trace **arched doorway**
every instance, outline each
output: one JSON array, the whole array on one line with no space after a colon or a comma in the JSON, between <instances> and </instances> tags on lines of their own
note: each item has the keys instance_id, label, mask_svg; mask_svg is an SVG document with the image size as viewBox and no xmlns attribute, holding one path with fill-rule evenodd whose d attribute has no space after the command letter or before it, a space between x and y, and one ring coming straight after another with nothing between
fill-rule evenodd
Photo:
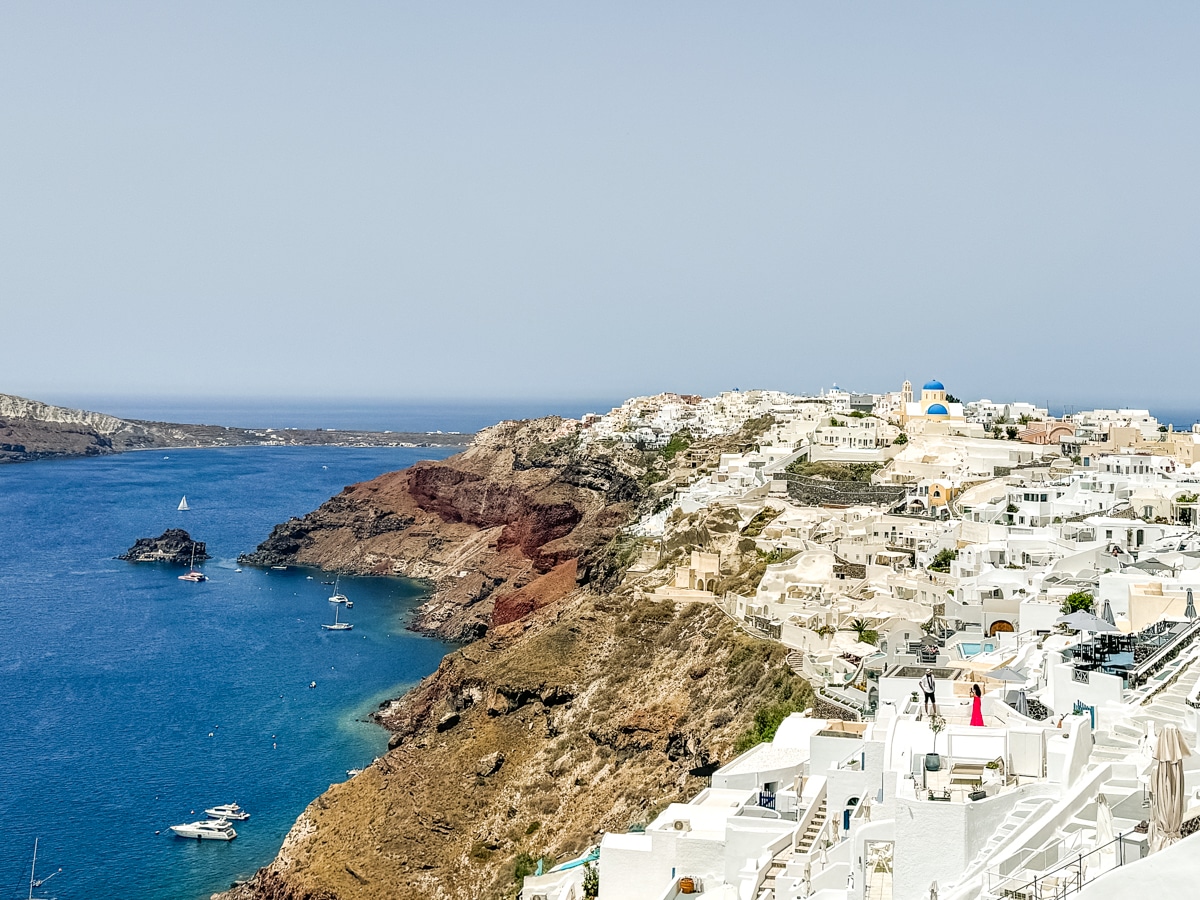
<instances>
[{"instance_id":1,"label":"arched doorway","mask_svg":"<svg viewBox=\"0 0 1200 900\"><path fill-rule=\"evenodd\" d=\"M1005 632L1010 633L1014 631L1013 624L1005 620L996 620L991 625L988 632L988 636L994 636L999 633Z\"/></svg>"}]
</instances>

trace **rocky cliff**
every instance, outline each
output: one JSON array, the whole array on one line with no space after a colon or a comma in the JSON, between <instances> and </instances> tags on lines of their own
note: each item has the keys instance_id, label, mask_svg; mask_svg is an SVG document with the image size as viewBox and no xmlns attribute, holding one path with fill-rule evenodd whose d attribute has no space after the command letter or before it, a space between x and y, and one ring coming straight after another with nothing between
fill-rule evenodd
<instances>
[{"instance_id":1,"label":"rocky cliff","mask_svg":"<svg viewBox=\"0 0 1200 900\"><path fill-rule=\"evenodd\" d=\"M787 704L803 708L811 698L807 686L783 665L783 647L745 637L714 607L635 601L619 594L598 595L584 589L513 624L495 627L486 638L447 656L438 671L415 690L382 711L381 719L394 733L391 750L359 776L335 786L310 805L291 830L275 862L227 896L229 900L469 900L515 897L519 863L538 858L563 861L583 852L603 830L623 830L649 821L667 804L698 793L712 768L733 757L733 745L760 709Z\"/></svg>"},{"instance_id":2,"label":"rocky cliff","mask_svg":"<svg viewBox=\"0 0 1200 900\"><path fill-rule=\"evenodd\" d=\"M782 647L742 635L714 606L651 602L623 572L640 548L619 533L640 509L650 509L683 471L703 470L717 455L752 440L752 429L721 441L700 442L678 456L580 444L570 423L550 419L505 424L483 433L468 453L349 488L315 512L282 525L247 559L259 564L302 563L356 571L424 575L435 582L435 593L416 624L439 633L478 639L445 657L438 671L378 714L392 734L389 752L362 773L316 799L294 825L274 863L228 894L226 900L470 900L514 897L524 865L539 857L564 860L584 850L602 830L621 830L647 822L667 803L691 797L752 727L756 713L806 707L809 687L784 665ZM685 553L689 536L725 525L681 520L674 552Z\"/></svg>"},{"instance_id":3,"label":"rocky cliff","mask_svg":"<svg viewBox=\"0 0 1200 900\"><path fill-rule=\"evenodd\" d=\"M611 546L618 532L650 498L642 453L610 447L581 447L572 423L549 417L531 422L508 422L480 432L470 450L444 461L424 463L348 488L310 514L279 525L257 550L240 560L251 565L300 564L356 573L399 574L435 582L433 598L422 607L414 628L465 641L567 595L578 585L611 579Z\"/></svg>"}]
</instances>

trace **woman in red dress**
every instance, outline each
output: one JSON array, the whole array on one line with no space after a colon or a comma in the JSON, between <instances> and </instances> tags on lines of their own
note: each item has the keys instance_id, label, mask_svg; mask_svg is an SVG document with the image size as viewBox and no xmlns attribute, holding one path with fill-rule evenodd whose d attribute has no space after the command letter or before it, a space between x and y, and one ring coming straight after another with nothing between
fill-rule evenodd
<instances>
[{"instance_id":1,"label":"woman in red dress","mask_svg":"<svg viewBox=\"0 0 1200 900\"><path fill-rule=\"evenodd\" d=\"M984 721L981 709L981 690L978 684L972 684L972 710L970 724L973 726L984 726Z\"/></svg>"}]
</instances>

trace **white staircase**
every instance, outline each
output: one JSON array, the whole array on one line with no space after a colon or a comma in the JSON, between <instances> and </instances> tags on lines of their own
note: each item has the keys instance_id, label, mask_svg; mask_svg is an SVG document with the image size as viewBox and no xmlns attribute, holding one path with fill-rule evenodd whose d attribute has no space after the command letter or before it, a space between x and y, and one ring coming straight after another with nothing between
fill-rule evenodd
<instances>
[{"instance_id":1,"label":"white staircase","mask_svg":"<svg viewBox=\"0 0 1200 900\"><path fill-rule=\"evenodd\" d=\"M791 845L785 847L771 860L755 900L774 900L777 876L783 874L795 856L807 854L823 828L827 817L826 801L824 797L794 849Z\"/></svg>"},{"instance_id":2,"label":"white staircase","mask_svg":"<svg viewBox=\"0 0 1200 900\"><path fill-rule=\"evenodd\" d=\"M1013 834L1053 804L1054 800L1048 797L1035 797L1025 800L1019 801L972 861L966 868L966 871L973 871L981 864L985 863Z\"/></svg>"}]
</instances>

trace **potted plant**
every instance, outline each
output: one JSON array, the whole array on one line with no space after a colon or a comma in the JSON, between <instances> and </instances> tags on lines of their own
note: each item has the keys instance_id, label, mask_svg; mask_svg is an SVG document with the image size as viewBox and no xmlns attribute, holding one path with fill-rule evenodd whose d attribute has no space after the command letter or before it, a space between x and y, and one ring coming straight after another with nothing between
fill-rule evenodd
<instances>
[{"instance_id":1,"label":"potted plant","mask_svg":"<svg viewBox=\"0 0 1200 900\"><path fill-rule=\"evenodd\" d=\"M938 734L945 728L946 724L945 719L935 712L929 717L928 722L930 729L934 736L933 752L926 754L925 761L925 767L927 771L940 771L940 755L936 752L937 738Z\"/></svg>"}]
</instances>

